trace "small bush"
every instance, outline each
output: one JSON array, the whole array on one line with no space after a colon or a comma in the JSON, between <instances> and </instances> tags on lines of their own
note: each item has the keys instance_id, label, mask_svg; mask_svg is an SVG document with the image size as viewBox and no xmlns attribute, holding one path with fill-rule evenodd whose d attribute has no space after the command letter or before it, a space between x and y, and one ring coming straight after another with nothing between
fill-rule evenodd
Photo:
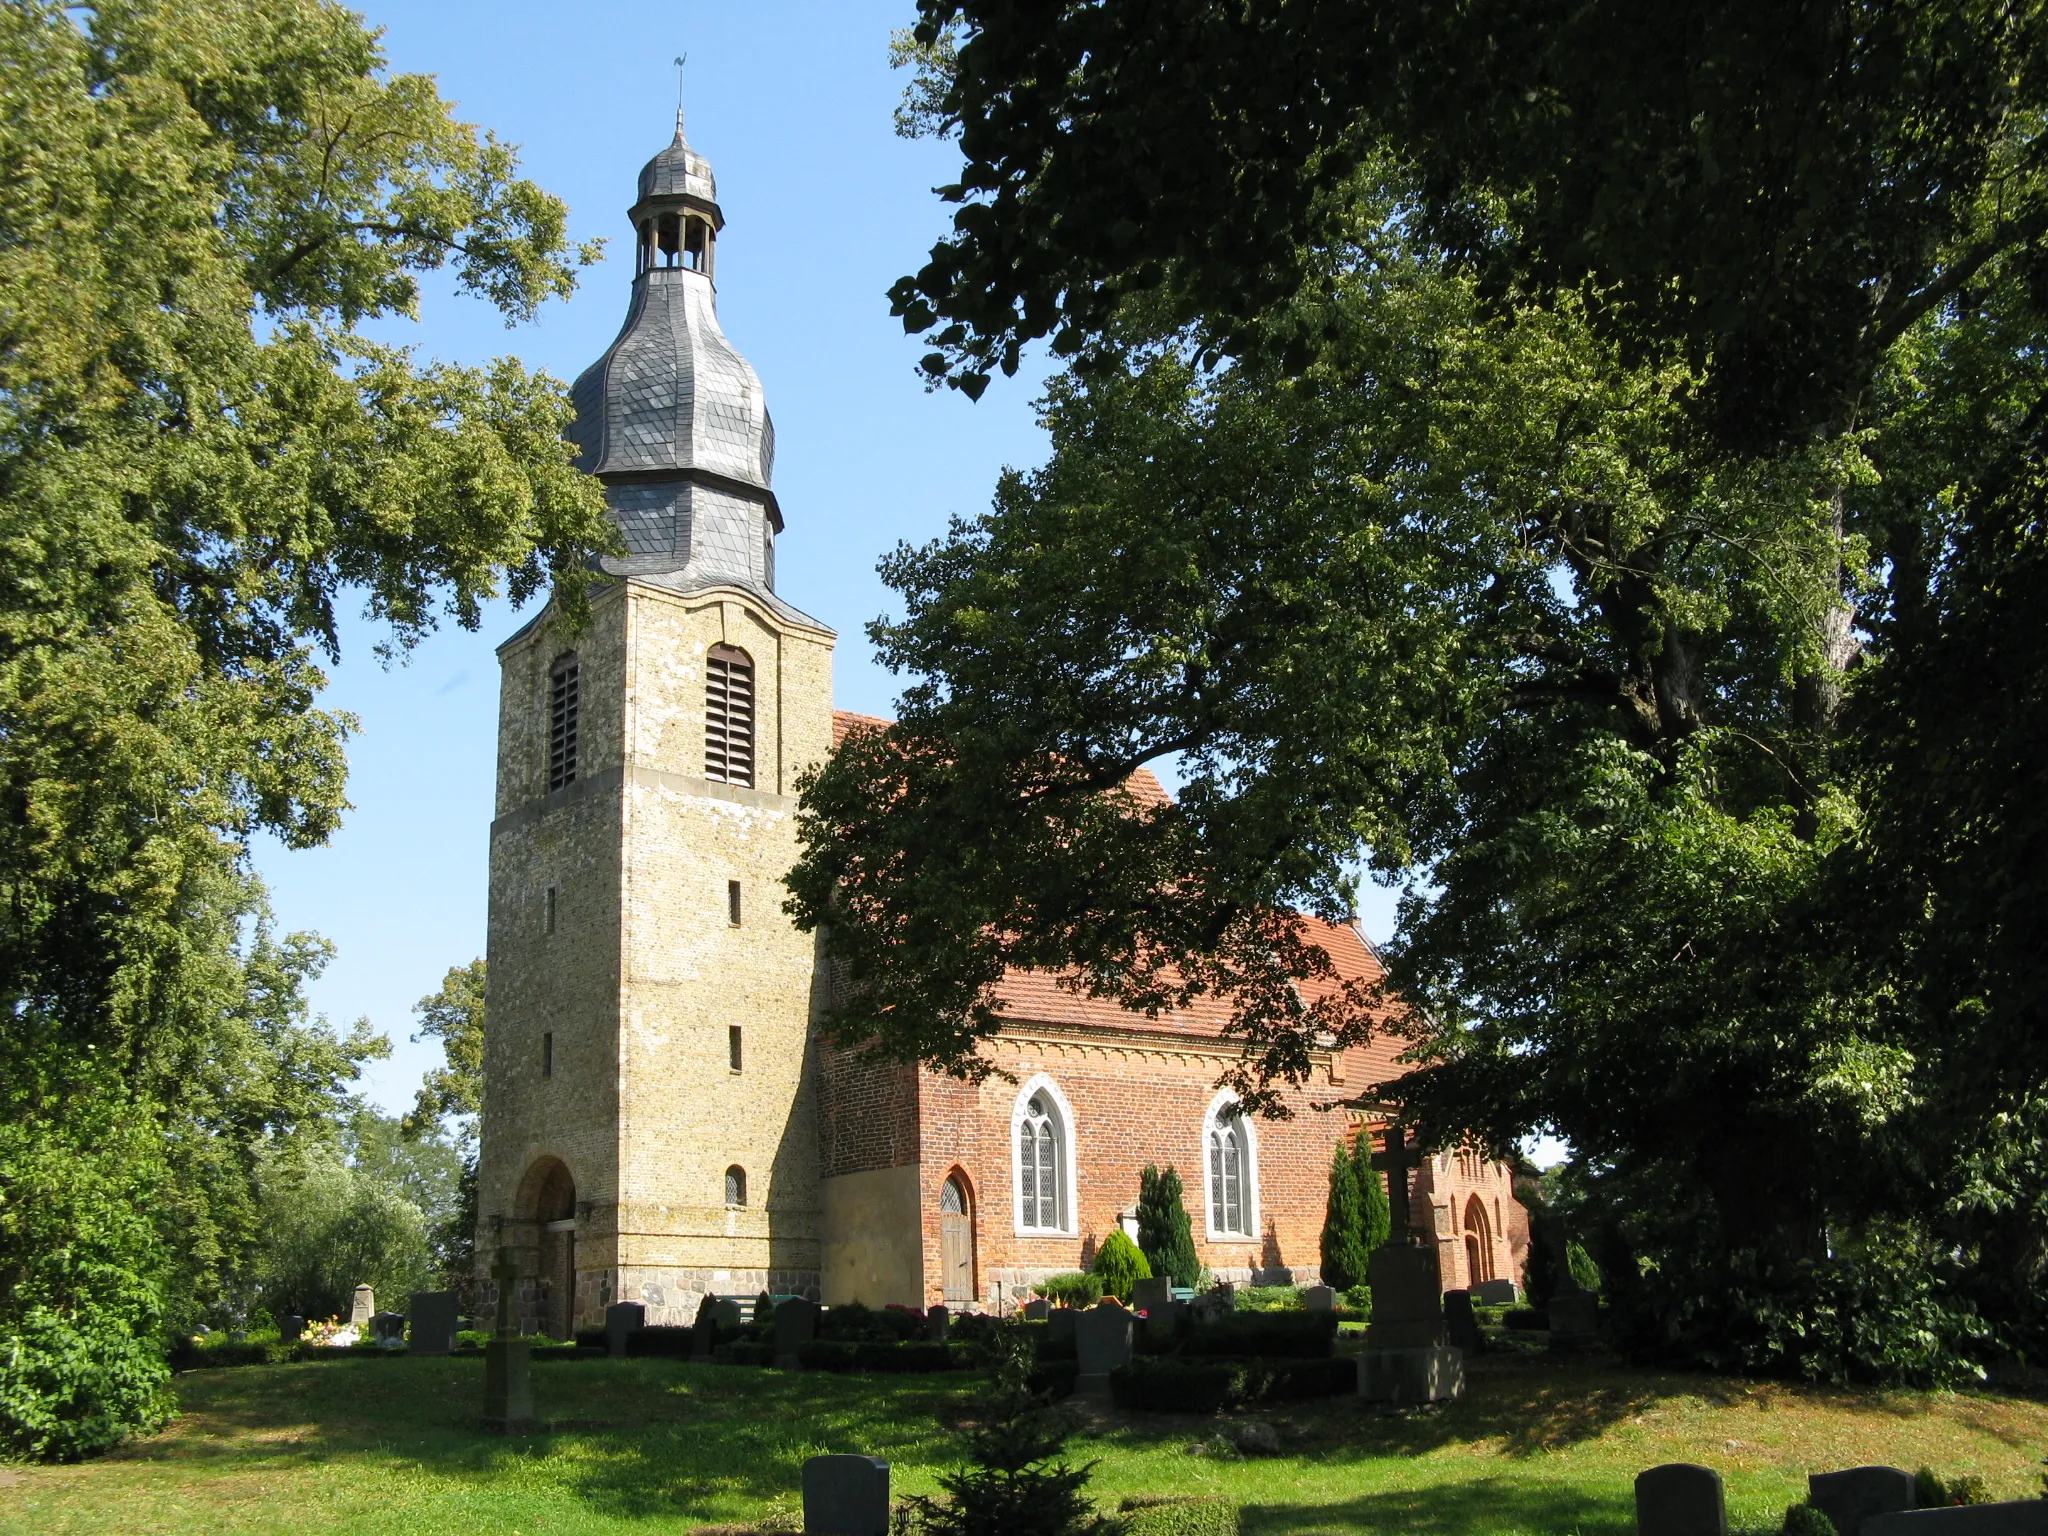
<instances>
[{"instance_id":1,"label":"small bush","mask_svg":"<svg viewBox=\"0 0 2048 1536\"><path fill-rule=\"evenodd\" d=\"M1277 1312L1269 1313L1239 1313L1194 1327L1182 1346L1184 1354L1214 1357L1269 1357L1324 1358L1331 1355L1339 1321L1333 1313Z\"/></svg>"},{"instance_id":2,"label":"small bush","mask_svg":"<svg viewBox=\"0 0 2048 1536\"><path fill-rule=\"evenodd\" d=\"M1060 1306L1089 1307L1100 1301L1104 1292L1103 1282L1093 1273L1070 1272L1049 1276L1034 1287L1037 1294Z\"/></svg>"},{"instance_id":3,"label":"small bush","mask_svg":"<svg viewBox=\"0 0 2048 1536\"><path fill-rule=\"evenodd\" d=\"M1140 1249L1120 1227L1111 1231L1098 1250L1092 1266L1093 1273L1100 1279L1103 1293L1117 1297L1121 1301L1128 1301L1137 1280L1152 1278L1151 1266Z\"/></svg>"},{"instance_id":4,"label":"small bush","mask_svg":"<svg viewBox=\"0 0 2048 1536\"><path fill-rule=\"evenodd\" d=\"M772 1366L774 1359L773 1345L746 1339L738 1339L730 1343L721 1344L714 1349L712 1358L716 1363L746 1366Z\"/></svg>"},{"instance_id":5,"label":"small bush","mask_svg":"<svg viewBox=\"0 0 2048 1536\"><path fill-rule=\"evenodd\" d=\"M1802 1503L1787 1507L1781 1529L1781 1536L1838 1536L1836 1526L1824 1512L1809 1504Z\"/></svg>"},{"instance_id":6,"label":"small bush","mask_svg":"<svg viewBox=\"0 0 2048 1536\"><path fill-rule=\"evenodd\" d=\"M629 1357L686 1358L693 1353L695 1328L664 1325L641 1328L628 1334L626 1352Z\"/></svg>"},{"instance_id":7,"label":"small bush","mask_svg":"<svg viewBox=\"0 0 2048 1536\"><path fill-rule=\"evenodd\" d=\"M1055 1401L1070 1397L1078 1384L1078 1360L1073 1358L1061 1359L1041 1359L1030 1372L1027 1378L1028 1389L1035 1394L1048 1397Z\"/></svg>"},{"instance_id":8,"label":"small bush","mask_svg":"<svg viewBox=\"0 0 2048 1536\"><path fill-rule=\"evenodd\" d=\"M798 1359L805 1368L835 1372L867 1372L893 1374L929 1373L954 1369L964 1364L971 1350L966 1346L952 1346L940 1341L913 1340L897 1342L856 1341L816 1339L798 1345Z\"/></svg>"},{"instance_id":9,"label":"small bush","mask_svg":"<svg viewBox=\"0 0 2048 1536\"><path fill-rule=\"evenodd\" d=\"M1236 1505L1220 1497L1145 1497L1125 1499L1116 1524L1121 1536L1237 1536L1240 1529L1239 1511Z\"/></svg>"},{"instance_id":10,"label":"small bush","mask_svg":"<svg viewBox=\"0 0 2048 1536\"><path fill-rule=\"evenodd\" d=\"M1968 1474L1945 1478L1924 1466L1915 1473L1916 1503L1920 1508L1937 1508L1990 1503L1989 1487L1981 1476Z\"/></svg>"},{"instance_id":11,"label":"small bush","mask_svg":"<svg viewBox=\"0 0 2048 1536\"><path fill-rule=\"evenodd\" d=\"M1118 1407L1156 1412L1209 1413L1242 1408L1256 1402L1324 1398L1357 1392L1355 1359L1229 1359L1171 1356L1140 1358L1110 1374L1112 1396Z\"/></svg>"},{"instance_id":12,"label":"small bush","mask_svg":"<svg viewBox=\"0 0 2048 1536\"><path fill-rule=\"evenodd\" d=\"M1235 1310L1242 1312L1264 1313L1303 1310L1299 1287L1292 1285L1274 1286L1252 1286L1239 1289L1234 1296Z\"/></svg>"},{"instance_id":13,"label":"small bush","mask_svg":"<svg viewBox=\"0 0 2048 1536\"><path fill-rule=\"evenodd\" d=\"M897 1307L876 1310L859 1303L850 1303L826 1309L819 1318L818 1338L853 1342L863 1341L885 1343L921 1338L925 1327L924 1314Z\"/></svg>"}]
</instances>

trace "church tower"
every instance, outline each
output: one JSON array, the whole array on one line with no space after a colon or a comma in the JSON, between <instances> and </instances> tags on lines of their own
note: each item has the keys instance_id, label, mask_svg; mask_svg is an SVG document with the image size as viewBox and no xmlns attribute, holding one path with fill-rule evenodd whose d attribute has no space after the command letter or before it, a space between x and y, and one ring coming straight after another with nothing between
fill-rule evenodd
<instances>
[{"instance_id":1,"label":"church tower","mask_svg":"<svg viewBox=\"0 0 2048 1536\"><path fill-rule=\"evenodd\" d=\"M598 1323L613 1300L645 1302L648 1323L688 1323L705 1293L813 1292L819 1280L819 1198L811 1035L816 945L783 915L781 878L796 860L794 783L830 750L832 631L776 597L774 553L783 520L771 486L774 438L759 378L719 327L714 276L722 216L710 165L686 143L680 112L673 142L642 169L632 210L636 275L620 335L573 386L580 464L600 479L627 552L607 559L589 627L572 635L552 605L502 645L496 812L491 831L486 1084L479 1183L479 1252L508 1243L521 1253L524 1323L557 1336Z\"/></svg>"}]
</instances>

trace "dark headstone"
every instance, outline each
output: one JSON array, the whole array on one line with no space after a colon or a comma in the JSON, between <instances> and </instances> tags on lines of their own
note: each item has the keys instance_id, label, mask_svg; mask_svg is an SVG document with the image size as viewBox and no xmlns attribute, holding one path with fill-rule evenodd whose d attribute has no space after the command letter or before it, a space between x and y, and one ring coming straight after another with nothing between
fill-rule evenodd
<instances>
[{"instance_id":1,"label":"dark headstone","mask_svg":"<svg viewBox=\"0 0 2048 1536\"><path fill-rule=\"evenodd\" d=\"M1130 1303L1132 1310L1149 1314L1157 1307L1171 1302L1171 1282L1169 1277L1153 1277L1138 1280L1134 1283Z\"/></svg>"},{"instance_id":2,"label":"dark headstone","mask_svg":"<svg viewBox=\"0 0 2048 1536\"><path fill-rule=\"evenodd\" d=\"M717 1297L708 1299L700 1313L708 1309L712 1320L721 1328L731 1330L744 1326L746 1320L739 1302L730 1298Z\"/></svg>"},{"instance_id":3,"label":"dark headstone","mask_svg":"<svg viewBox=\"0 0 2048 1536\"><path fill-rule=\"evenodd\" d=\"M645 1304L631 1302L614 1302L605 1309L605 1324L608 1352L611 1358L622 1358L628 1354L630 1336L645 1326Z\"/></svg>"},{"instance_id":4,"label":"dark headstone","mask_svg":"<svg viewBox=\"0 0 2048 1536\"><path fill-rule=\"evenodd\" d=\"M288 1314L279 1320L280 1340L285 1343L297 1343L302 1339L306 1321L304 1317L294 1314Z\"/></svg>"},{"instance_id":5,"label":"dark headstone","mask_svg":"<svg viewBox=\"0 0 2048 1536\"><path fill-rule=\"evenodd\" d=\"M1720 1473L1704 1466L1683 1463L1658 1466L1639 1475L1634 1482L1638 1536L1727 1536L1724 1484Z\"/></svg>"},{"instance_id":6,"label":"dark headstone","mask_svg":"<svg viewBox=\"0 0 2048 1536\"><path fill-rule=\"evenodd\" d=\"M1189 1307L1187 1303L1175 1300L1167 1302L1151 1310L1145 1319L1143 1324L1146 1336L1153 1339L1171 1338L1178 1331L1182 1321L1188 1315Z\"/></svg>"},{"instance_id":7,"label":"dark headstone","mask_svg":"<svg viewBox=\"0 0 2048 1536\"><path fill-rule=\"evenodd\" d=\"M1045 1298L1035 1298L1024 1302L1023 1315L1027 1320L1044 1321L1049 1320L1052 1310L1050 1301Z\"/></svg>"},{"instance_id":8,"label":"dark headstone","mask_svg":"<svg viewBox=\"0 0 2048 1536\"><path fill-rule=\"evenodd\" d=\"M691 1329L691 1354L693 1358L708 1360L715 1346L718 1329L708 1305L701 1305Z\"/></svg>"},{"instance_id":9,"label":"dark headstone","mask_svg":"<svg viewBox=\"0 0 2048 1536\"><path fill-rule=\"evenodd\" d=\"M1047 1318L1048 1328L1047 1338L1049 1342L1072 1341L1076 1336L1076 1321L1081 1314L1077 1309L1061 1307L1053 1309Z\"/></svg>"},{"instance_id":10,"label":"dark headstone","mask_svg":"<svg viewBox=\"0 0 2048 1536\"><path fill-rule=\"evenodd\" d=\"M1358 1357L1359 1396L1365 1400L1399 1406L1456 1400L1462 1396L1465 1384L1463 1352L1447 1345L1397 1349L1368 1349Z\"/></svg>"},{"instance_id":11,"label":"dark headstone","mask_svg":"<svg viewBox=\"0 0 2048 1536\"><path fill-rule=\"evenodd\" d=\"M854 1455L827 1455L807 1458L802 1473L803 1527L806 1536L886 1536L890 1526L889 1463L878 1458Z\"/></svg>"},{"instance_id":12,"label":"dark headstone","mask_svg":"<svg viewBox=\"0 0 2048 1536\"><path fill-rule=\"evenodd\" d=\"M1135 1328L1134 1315L1113 1301L1106 1302L1079 1314L1074 1328L1079 1375L1083 1377L1106 1376L1109 1371L1129 1364L1132 1357Z\"/></svg>"},{"instance_id":13,"label":"dark headstone","mask_svg":"<svg viewBox=\"0 0 2048 1536\"><path fill-rule=\"evenodd\" d=\"M1485 1350L1485 1341L1474 1312L1470 1292L1465 1290L1453 1290L1444 1294L1443 1301L1447 1336L1451 1345L1470 1355L1477 1355Z\"/></svg>"},{"instance_id":14,"label":"dark headstone","mask_svg":"<svg viewBox=\"0 0 2048 1536\"><path fill-rule=\"evenodd\" d=\"M949 1334L952 1314L949 1308L942 1304L929 1307L926 1316L926 1336L928 1340L945 1341Z\"/></svg>"},{"instance_id":15,"label":"dark headstone","mask_svg":"<svg viewBox=\"0 0 2048 1536\"><path fill-rule=\"evenodd\" d=\"M424 1355L447 1355L454 1348L458 1319L458 1303L456 1293L448 1290L413 1292L409 1300L409 1342L412 1353Z\"/></svg>"},{"instance_id":16,"label":"dark headstone","mask_svg":"<svg viewBox=\"0 0 2048 1536\"><path fill-rule=\"evenodd\" d=\"M1304 1308L1311 1312L1326 1312L1334 1310L1336 1301L1334 1289L1327 1285L1318 1284L1303 1289L1300 1294Z\"/></svg>"},{"instance_id":17,"label":"dark headstone","mask_svg":"<svg viewBox=\"0 0 2048 1536\"><path fill-rule=\"evenodd\" d=\"M2039 1498L2020 1501L1926 1509L1876 1515L1867 1518L1862 1527L1862 1536L2048 1536L2048 1499Z\"/></svg>"},{"instance_id":18,"label":"dark headstone","mask_svg":"<svg viewBox=\"0 0 2048 1536\"><path fill-rule=\"evenodd\" d=\"M1369 1263L1369 1281L1372 1293L1372 1310L1367 1333L1368 1349L1404 1349L1436 1347L1447 1343L1437 1249L1432 1245L1392 1242L1373 1251Z\"/></svg>"},{"instance_id":19,"label":"dark headstone","mask_svg":"<svg viewBox=\"0 0 2048 1536\"><path fill-rule=\"evenodd\" d=\"M1809 1503L1829 1517L1839 1536L1860 1536L1865 1521L1872 1516L1914 1509L1916 1504L1915 1475L1901 1469L1881 1466L1865 1466L1842 1471L1809 1475Z\"/></svg>"},{"instance_id":20,"label":"dark headstone","mask_svg":"<svg viewBox=\"0 0 2048 1536\"><path fill-rule=\"evenodd\" d=\"M791 1369L799 1364L798 1346L816 1339L820 1309L817 1303L796 1296L781 1303L774 1309L773 1343L775 1364Z\"/></svg>"},{"instance_id":21,"label":"dark headstone","mask_svg":"<svg viewBox=\"0 0 2048 1536\"><path fill-rule=\"evenodd\" d=\"M1598 1293L1577 1289L1557 1291L1548 1304L1549 1348L1559 1351L1581 1350L1592 1347L1597 1341Z\"/></svg>"},{"instance_id":22,"label":"dark headstone","mask_svg":"<svg viewBox=\"0 0 2048 1536\"><path fill-rule=\"evenodd\" d=\"M488 1428L504 1434L538 1433L542 1427L535 1416L531 1372L531 1343L523 1338L492 1337L485 1344L485 1421Z\"/></svg>"},{"instance_id":23,"label":"dark headstone","mask_svg":"<svg viewBox=\"0 0 2048 1536\"><path fill-rule=\"evenodd\" d=\"M369 1320L368 1327L371 1340L381 1346L402 1346L405 1340L406 1320L405 1315L394 1312L377 1312Z\"/></svg>"},{"instance_id":24,"label":"dark headstone","mask_svg":"<svg viewBox=\"0 0 2048 1536\"><path fill-rule=\"evenodd\" d=\"M1472 1289L1474 1300L1485 1305L1514 1305L1519 1299L1515 1282L1509 1279L1495 1279L1478 1282Z\"/></svg>"}]
</instances>

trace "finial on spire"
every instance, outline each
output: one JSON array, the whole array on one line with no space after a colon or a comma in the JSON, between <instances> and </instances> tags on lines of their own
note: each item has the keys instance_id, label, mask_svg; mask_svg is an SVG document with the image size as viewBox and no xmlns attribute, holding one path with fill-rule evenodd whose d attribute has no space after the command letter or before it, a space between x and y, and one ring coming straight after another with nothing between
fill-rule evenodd
<instances>
[{"instance_id":1,"label":"finial on spire","mask_svg":"<svg viewBox=\"0 0 2048 1536\"><path fill-rule=\"evenodd\" d=\"M684 131L684 88L687 53L675 57L673 61L678 70L678 93L675 135L678 142L683 141Z\"/></svg>"}]
</instances>

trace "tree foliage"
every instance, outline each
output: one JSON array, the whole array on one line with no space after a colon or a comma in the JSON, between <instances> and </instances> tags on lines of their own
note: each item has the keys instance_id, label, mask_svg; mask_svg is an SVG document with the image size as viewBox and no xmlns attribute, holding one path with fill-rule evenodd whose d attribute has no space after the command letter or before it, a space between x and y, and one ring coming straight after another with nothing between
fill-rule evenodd
<instances>
[{"instance_id":1,"label":"tree foliage","mask_svg":"<svg viewBox=\"0 0 2048 1536\"><path fill-rule=\"evenodd\" d=\"M1363 1245L1368 1261L1372 1252L1385 1245L1392 1234L1392 1208L1385 1175L1372 1164L1372 1137L1368 1132L1359 1134L1352 1148L1353 1170L1360 1191L1362 1212L1361 1231Z\"/></svg>"},{"instance_id":2,"label":"tree foliage","mask_svg":"<svg viewBox=\"0 0 2048 1536\"><path fill-rule=\"evenodd\" d=\"M590 252L567 242L563 205L520 176L510 148L454 119L426 77L390 74L358 16L321 0L125 0L80 11L38 1L0 10L0 675L0 997L6 1006L0 1120L29 1129L0 1178L24 1177L116 1108L161 1138L160 1159L104 1166L157 1228L155 1244L128 1243L60 1308L0 1301L0 1327L75 1330L47 1352L84 1374L71 1399L108 1405L82 1446L152 1421L109 1338L149 1355L160 1329L223 1313L254 1254L258 1165L298 1127L334 1110L374 1036L338 1036L306 1016L300 986L325 957L319 940L272 934L245 864L248 838L268 831L293 848L319 843L339 821L349 718L317 708L339 602L360 600L400 652L445 616L474 627L486 598L553 590L572 616L583 610L595 552L610 543L600 490L574 470L565 389L506 360L480 369L429 363L362 333L365 323L414 313L421 275L438 269L515 320L568 289ZM29 1395L6 1399L6 1434L37 1436ZM157 1299L133 1305L123 1274ZM0 1265L37 1262L7 1247Z\"/></svg>"},{"instance_id":3,"label":"tree foliage","mask_svg":"<svg viewBox=\"0 0 2048 1536\"><path fill-rule=\"evenodd\" d=\"M1320 1237L1321 1283L1345 1292L1367 1283L1370 1248L1366 1239L1366 1209L1360 1175L1350 1150L1341 1146L1334 1151L1329 1176L1326 1218Z\"/></svg>"},{"instance_id":4,"label":"tree foliage","mask_svg":"<svg viewBox=\"0 0 2048 1536\"><path fill-rule=\"evenodd\" d=\"M1168 1278L1174 1287L1195 1287L1202 1267L1195 1247L1190 1218L1184 1204L1184 1185L1176 1169L1170 1164L1162 1171L1149 1163L1141 1172L1141 1184L1136 1216L1139 1228L1138 1244L1154 1276Z\"/></svg>"},{"instance_id":5,"label":"tree foliage","mask_svg":"<svg viewBox=\"0 0 2048 1536\"><path fill-rule=\"evenodd\" d=\"M404 1125L410 1134L424 1135L453 1117L463 1124L464 1139L473 1139L475 1118L482 1112L486 979L486 962L480 957L466 965L450 968L437 991L421 999L413 1009L422 1026L414 1041L428 1036L441 1040L445 1056L445 1066L429 1070Z\"/></svg>"}]
</instances>

